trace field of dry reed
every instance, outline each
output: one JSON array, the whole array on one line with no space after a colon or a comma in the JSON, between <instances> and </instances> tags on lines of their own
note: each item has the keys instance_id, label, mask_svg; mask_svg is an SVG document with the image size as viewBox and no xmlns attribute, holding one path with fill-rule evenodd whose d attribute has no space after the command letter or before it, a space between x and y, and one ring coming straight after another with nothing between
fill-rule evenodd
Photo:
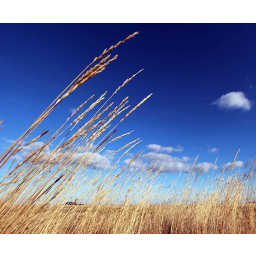
<instances>
[{"instance_id":1,"label":"field of dry reed","mask_svg":"<svg viewBox=\"0 0 256 256\"><path fill-rule=\"evenodd\" d=\"M108 159L116 159L111 165L106 168L102 166L93 166L94 159L111 144L133 133L129 131L124 134L118 134L118 126L124 121L152 95L145 96L136 106L130 107L128 103L128 96L121 101L116 103L112 102L113 97L136 76L141 70L127 79L107 99L106 92L99 97L92 95L85 100L66 120L60 128L51 134L47 129L37 134L38 127L51 112L64 100L87 81L103 71L118 55L111 56L111 51L137 35L137 31L122 41L106 49L83 70L44 111L34 122L0 157L0 169L8 165L9 171L0 183L0 234L32 234L36 233L61 234L71 234L75 233L90 234L143 234L189 234L256 233L255 176L254 161L249 162L243 171L226 173L222 172L208 180L205 186L199 186L197 180L200 173L193 170L185 175L181 184L175 180L166 188L157 182L157 178L162 168L156 169L153 163L134 169L131 164L143 153L139 151L131 160L129 164L120 168L119 164L124 158L141 140L135 139L113 152ZM31 148L28 154L19 162L15 161L15 156L26 148ZM87 118L89 112L93 113L92 117ZM0 132L3 128L0 121Z\"/></svg>"}]
</instances>

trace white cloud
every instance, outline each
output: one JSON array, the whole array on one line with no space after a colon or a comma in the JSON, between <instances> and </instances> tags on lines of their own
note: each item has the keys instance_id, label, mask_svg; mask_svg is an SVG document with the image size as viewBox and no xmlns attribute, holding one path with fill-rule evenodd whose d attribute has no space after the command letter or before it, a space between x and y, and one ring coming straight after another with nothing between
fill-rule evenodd
<instances>
[{"instance_id":1,"label":"white cloud","mask_svg":"<svg viewBox=\"0 0 256 256\"><path fill-rule=\"evenodd\" d=\"M184 172L190 172L194 170L201 173L206 173L211 170L215 170L225 167L225 170L231 170L233 163L229 162L221 166L219 166L216 164L209 162L196 163L193 165L194 158L190 158L186 156L181 157L175 157L168 154L157 152L151 152L144 154L139 158L129 165L134 168L141 168L145 164L145 160L148 164L152 162L155 166L155 171L161 167L162 168L161 172L169 173ZM240 168L245 164L241 161L236 161L232 169ZM124 164L128 165L131 159L125 159ZM212 148L212 152L216 152L216 148Z\"/></svg>"},{"instance_id":2,"label":"white cloud","mask_svg":"<svg viewBox=\"0 0 256 256\"><path fill-rule=\"evenodd\" d=\"M189 171L190 166L191 168L190 164L187 163L186 159L175 157L166 154L160 153L150 152L143 155L141 156L149 163L153 161L156 166L156 168L160 168L161 166L165 165L162 170L162 172L166 172L173 173L183 171Z\"/></svg>"},{"instance_id":3,"label":"white cloud","mask_svg":"<svg viewBox=\"0 0 256 256\"><path fill-rule=\"evenodd\" d=\"M97 155L93 156L92 160L90 162L90 167L93 169L102 169L109 168L111 164L110 160L109 159L106 155L96 154Z\"/></svg>"},{"instance_id":4,"label":"white cloud","mask_svg":"<svg viewBox=\"0 0 256 256\"><path fill-rule=\"evenodd\" d=\"M35 142L25 147L20 151L21 153L20 152L21 157L25 158L29 156L32 152L34 152L42 147L45 144L42 142ZM49 146L47 146L43 148L42 153L49 154L50 150L49 151Z\"/></svg>"},{"instance_id":5,"label":"white cloud","mask_svg":"<svg viewBox=\"0 0 256 256\"><path fill-rule=\"evenodd\" d=\"M161 147L160 151L168 153L170 153L175 150L174 149L173 147Z\"/></svg>"},{"instance_id":6,"label":"white cloud","mask_svg":"<svg viewBox=\"0 0 256 256\"><path fill-rule=\"evenodd\" d=\"M104 155L109 159L113 159L114 158L113 154L117 151L113 150L107 150L102 154Z\"/></svg>"},{"instance_id":7,"label":"white cloud","mask_svg":"<svg viewBox=\"0 0 256 256\"><path fill-rule=\"evenodd\" d=\"M196 171L204 172L203 173L207 172L212 168L214 168L214 164L206 162L197 164L193 167L193 164L188 162L191 159L185 156L181 158L177 157L174 157L166 154L153 152L149 152L141 156L149 163L153 161L156 166L156 168L159 168L164 165L162 172L172 173L184 171L185 172L191 172L194 167ZM216 166L215 169L217 168Z\"/></svg>"},{"instance_id":8,"label":"white cloud","mask_svg":"<svg viewBox=\"0 0 256 256\"><path fill-rule=\"evenodd\" d=\"M159 152L161 149L162 148L161 145L154 144L150 144L146 146L148 147L147 148L150 150L152 150L156 152Z\"/></svg>"},{"instance_id":9,"label":"white cloud","mask_svg":"<svg viewBox=\"0 0 256 256\"><path fill-rule=\"evenodd\" d=\"M214 170L218 169L218 167L212 163L206 162L202 163L200 163L195 165L195 170L201 173L205 173L209 171L210 169L214 169Z\"/></svg>"},{"instance_id":10,"label":"white cloud","mask_svg":"<svg viewBox=\"0 0 256 256\"><path fill-rule=\"evenodd\" d=\"M208 150L210 153L217 153L219 149L218 148L214 148L214 147Z\"/></svg>"},{"instance_id":11,"label":"white cloud","mask_svg":"<svg viewBox=\"0 0 256 256\"><path fill-rule=\"evenodd\" d=\"M134 161L130 163L131 159L132 160L131 158L129 159L124 160L124 162L126 165L130 164L130 167L135 168L141 168L144 164L144 162L139 158L135 159Z\"/></svg>"},{"instance_id":12,"label":"white cloud","mask_svg":"<svg viewBox=\"0 0 256 256\"><path fill-rule=\"evenodd\" d=\"M86 166L87 166L92 169L105 169L110 167L111 165L111 159L112 161L113 157L110 158L108 152L107 152L104 154L88 152L74 152L70 158L71 164L75 166L86 164ZM60 164L58 160L58 154L53 156L54 158L51 160L56 160L55 162L57 165ZM69 152L66 153L69 154Z\"/></svg>"},{"instance_id":13,"label":"white cloud","mask_svg":"<svg viewBox=\"0 0 256 256\"><path fill-rule=\"evenodd\" d=\"M182 160L186 162L187 161L192 160L188 157L184 156L183 158L182 156Z\"/></svg>"},{"instance_id":14,"label":"white cloud","mask_svg":"<svg viewBox=\"0 0 256 256\"><path fill-rule=\"evenodd\" d=\"M21 162L22 161L26 158L32 153L40 149L44 144L43 142L34 142L27 146L26 146L20 151L16 154L11 157L11 159L15 159L17 162ZM49 146L45 146L41 152L41 154L43 154L48 155L50 152ZM14 142L11 140L7 140L9 141L7 142L12 144Z\"/></svg>"},{"instance_id":15,"label":"white cloud","mask_svg":"<svg viewBox=\"0 0 256 256\"><path fill-rule=\"evenodd\" d=\"M222 164L222 168L224 168L226 170L232 170L232 166L234 170L235 169L240 168L244 165L243 161L236 161L233 166L233 163L229 162L223 165Z\"/></svg>"},{"instance_id":16,"label":"white cloud","mask_svg":"<svg viewBox=\"0 0 256 256\"><path fill-rule=\"evenodd\" d=\"M247 111L249 111L250 110L252 106L252 102L248 99L246 97L244 93L242 92L231 92L221 96L219 99L212 103L222 109L241 109Z\"/></svg>"},{"instance_id":17,"label":"white cloud","mask_svg":"<svg viewBox=\"0 0 256 256\"><path fill-rule=\"evenodd\" d=\"M175 147L177 148L169 147L164 147L160 145L156 144L150 144L146 146L149 150L153 150L155 152L163 152L170 153L174 151L175 152L182 152L184 150L183 147L179 146Z\"/></svg>"},{"instance_id":18,"label":"white cloud","mask_svg":"<svg viewBox=\"0 0 256 256\"><path fill-rule=\"evenodd\" d=\"M175 152L180 152L184 151L184 148L182 146L178 146L172 150Z\"/></svg>"},{"instance_id":19,"label":"white cloud","mask_svg":"<svg viewBox=\"0 0 256 256\"><path fill-rule=\"evenodd\" d=\"M110 161L114 158L109 156L115 151L111 150L106 150L105 153L101 154L93 153L89 152L89 154L85 157L86 152L74 153L73 154L70 160L71 160L74 165L78 164L83 158L86 163L86 159L90 159L90 162L89 167L93 169L104 169L110 167L111 163ZM26 158L32 153L41 148L45 144L42 142L35 142L25 147L17 154L12 157L12 159L16 159L16 161L20 162ZM48 145L47 147L44 147L41 153L45 155L44 156L41 160L42 161L53 161L56 165L60 164L59 159L59 153L51 154L50 159L46 160L48 156L49 156L51 152Z\"/></svg>"},{"instance_id":20,"label":"white cloud","mask_svg":"<svg viewBox=\"0 0 256 256\"><path fill-rule=\"evenodd\" d=\"M9 159L15 160L16 162L20 162L24 159L19 155L17 154L13 156Z\"/></svg>"}]
</instances>

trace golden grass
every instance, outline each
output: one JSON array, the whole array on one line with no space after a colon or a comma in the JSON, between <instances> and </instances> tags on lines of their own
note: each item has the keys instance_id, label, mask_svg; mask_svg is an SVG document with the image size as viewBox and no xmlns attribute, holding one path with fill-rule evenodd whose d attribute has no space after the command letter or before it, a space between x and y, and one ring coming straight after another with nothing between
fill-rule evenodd
<instances>
[{"instance_id":1,"label":"golden grass","mask_svg":"<svg viewBox=\"0 0 256 256\"><path fill-rule=\"evenodd\" d=\"M117 167L122 159L137 145L141 142L139 138L123 145L108 157L112 161L111 166L92 166L93 161L108 145L129 135L133 132L131 131L117 136L118 126L149 98L151 94L143 99L129 111L128 96L116 104L109 101L142 70L131 76L106 99L107 91L94 101L94 94L86 99L51 136L49 131L44 131L31 139L32 134L48 115L66 98L87 81L103 71L117 56L111 57L111 51L135 36L137 32L105 50L89 64L47 108L35 121L6 151L0 158L0 169L14 159L17 154L26 148L37 145L18 163L13 161L6 176L0 183L0 233L30 233L47 233L68 234L77 233L98 234L102 233L109 234L123 233L128 234L147 233L151 234L214 233L255 233L255 203L249 203L255 201L255 182L254 161L246 166L244 172L236 172L225 175L224 170L218 175L208 180L202 188L198 182L199 173L192 170L180 180L174 180L167 188L157 183L157 177L162 168L156 169L153 163L134 169L131 164L144 152L140 150L132 159L127 166ZM92 117L86 119L88 112L96 111ZM83 205L66 205L67 202L76 202ZM120 154L119 158L113 161L113 157ZM75 117L82 108L88 107ZM44 142L37 142L43 138ZM110 128L114 121L114 127Z\"/></svg>"},{"instance_id":2,"label":"golden grass","mask_svg":"<svg viewBox=\"0 0 256 256\"><path fill-rule=\"evenodd\" d=\"M29 213L25 210L23 217L15 221L11 221L9 216L1 220L0 233L53 234L250 234L256 232L256 226L255 222L256 208L256 204L229 205L209 204L180 205L101 205L97 206L93 205L82 205L72 206L66 205L46 206L33 206ZM9 214L12 215L22 210L16 205Z\"/></svg>"}]
</instances>

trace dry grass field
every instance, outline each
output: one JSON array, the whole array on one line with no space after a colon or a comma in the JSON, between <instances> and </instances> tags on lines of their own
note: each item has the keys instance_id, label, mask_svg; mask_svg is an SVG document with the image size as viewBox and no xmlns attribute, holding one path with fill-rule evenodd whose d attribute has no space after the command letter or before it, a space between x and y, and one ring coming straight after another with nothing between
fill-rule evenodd
<instances>
[{"instance_id":1,"label":"dry grass field","mask_svg":"<svg viewBox=\"0 0 256 256\"><path fill-rule=\"evenodd\" d=\"M255 233L256 229L255 221L256 207L254 204L237 205L216 205L206 204L198 205L123 205L77 206L57 205L59 206L34 206L30 208L29 214L26 208L25 212L14 222L11 216L15 216L24 206L18 207L14 207L10 213L1 222L0 232L15 234L19 233L28 234L250 234Z\"/></svg>"},{"instance_id":2,"label":"dry grass field","mask_svg":"<svg viewBox=\"0 0 256 256\"><path fill-rule=\"evenodd\" d=\"M142 154L141 150L134 156L128 165L117 169L118 164L134 147L140 143L140 139L135 139L119 148L111 155L110 160L114 155L116 160L106 169L99 167L92 167L93 159L109 145L133 132L117 135L118 126L125 120L152 95L146 97L133 107L128 106L128 97L117 103L112 102L113 97L136 76L140 71L126 80L106 99L106 92L96 99L94 95L87 98L66 120L61 127L52 134L47 130L37 133L38 127L51 112L64 100L87 81L103 71L118 55L111 56L111 51L134 37L138 33L134 33L125 39L105 50L89 64L47 108L34 122L0 157L0 169L12 162L7 174L0 183L0 234L45 234L71 234L75 233L88 234L216 234L255 233L256 227L255 180L254 161L248 163L243 171L237 172L230 172L228 176L224 171L207 181L207 185L203 187L198 186L197 179L200 174L193 169L186 176L181 187L176 180L166 189L160 184L156 184L158 175L162 168L156 170L153 163L136 169L132 167L132 163ZM26 156L19 162L15 162L15 155L28 147L32 148ZM88 120L86 114L94 112L93 116ZM141 182L130 182L136 180ZM81 111L84 106L85 110Z\"/></svg>"}]
</instances>

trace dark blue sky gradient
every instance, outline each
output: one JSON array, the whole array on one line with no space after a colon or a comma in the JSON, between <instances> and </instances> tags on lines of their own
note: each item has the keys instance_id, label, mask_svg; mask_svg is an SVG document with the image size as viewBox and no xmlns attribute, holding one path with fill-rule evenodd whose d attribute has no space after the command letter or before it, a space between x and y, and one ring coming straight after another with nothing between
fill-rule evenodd
<instances>
[{"instance_id":1,"label":"dark blue sky gradient","mask_svg":"<svg viewBox=\"0 0 256 256\"><path fill-rule=\"evenodd\" d=\"M218 154L220 164L232 161L238 149L242 148L238 158L245 162L250 158L255 158L256 143L255 130L256 124L254 104L250 111L220 109L211 103L223 95L233 91L242 91L251 101L256 102L256 24L251 24L0 24L0 119L4 120L5 129L0 133L1 142L5 147L5 139L16 140L79 72L106 48L136 31L140 32L138 36L116 49L113 53L120 56L106 70L85 84L63 102L46 121L46 125L53 130L57 129L68 116L68 109L77 107L87 98L93 94L98 97L107 90L110 94L127 78L142 68L146 69L123 89L116 98L116 103L129 94L132 107L148 94L153 93L152 97L131 116L120 128L120 134L134 129L135 133L126 141L139 137L143 139L143 143L138 149L149 144L157 144L175 147L179 145L185 148L183 152L171 154L180 157L184 156L195 157L199 154L199 161L213 162ZM217 155L207 151L214 146L220 149Z\"/></svg>"}]
</instances>

